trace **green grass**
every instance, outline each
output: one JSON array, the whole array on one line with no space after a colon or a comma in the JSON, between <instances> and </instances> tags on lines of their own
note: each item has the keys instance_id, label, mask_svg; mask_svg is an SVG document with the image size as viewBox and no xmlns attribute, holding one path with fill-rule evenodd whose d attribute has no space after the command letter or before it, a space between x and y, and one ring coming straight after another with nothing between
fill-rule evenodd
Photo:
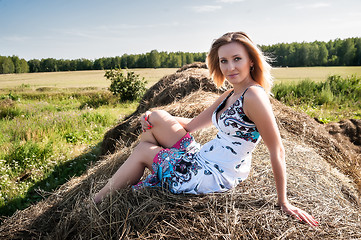
<instances>
[{"instance_id":1,"label":"green grass","mask_svg":"<svg viewBox=\"0 0 361 240\"><path fill-rule=\"evenodd\" d=\"M342 77L338 75L333 75L328 77L326 81L321 81L317 82L307 79L294 83L283 83L277 84L273 87L272 91L276 99L281 101L302 111L324 123L327 123L331 121L338 121L347 118L352 118L357 119L361 118L361 78L355 75L347 77Z\"/></svg>"},{"instance_id":2,"label":"green grass","mask_svg":"<svg viewBox=\"0 0 361 240\"><path fill-rule=\"evenodd\" d=\"M99 145L106 130L115 125L120 119L134 111L137 106L137 102L120 103L108 90L92 89L48 89L44 91L35 91L23 86L8 90L2 90L0 97L0 157L0 215L11 215L15 210L24 208L42 198L40 193L54 190L73 176L77 176L83 173L92 162L96 161L99 154Z\"/></svg>"}]
</instances>

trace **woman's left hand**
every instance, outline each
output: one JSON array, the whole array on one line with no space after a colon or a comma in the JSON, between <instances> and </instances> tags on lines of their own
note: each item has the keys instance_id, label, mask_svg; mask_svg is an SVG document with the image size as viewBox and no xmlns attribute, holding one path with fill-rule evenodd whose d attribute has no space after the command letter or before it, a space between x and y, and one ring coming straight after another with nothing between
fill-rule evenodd
<instances>
[{"instance_id":1,"label":"woman's left hand","mask_svg":"<svg viewBox=\"0 0 361 240\"><path fill-rule=\"evenodd\" d=\"M140 122L142 127L143 132L144 132L151 129L152 128L152 124L149 121L149 116L151 113L150 111L146 111L140 118Z\"/></svg>"},{"instance_id":2,"label":"woman's left hand","mask_svg":"<svg viewBox=\"0 0 361 240\"><path fill-rule=\"evenodd\" d=\"M286 213L293 216L298 219L302 222L305 222L314 227L314 226L318 226L320 224L314 219L315 218L306 212L294 206L289 203L283 203L285 204L281 204L281 209Z\"/></svg>"}]
</instances>

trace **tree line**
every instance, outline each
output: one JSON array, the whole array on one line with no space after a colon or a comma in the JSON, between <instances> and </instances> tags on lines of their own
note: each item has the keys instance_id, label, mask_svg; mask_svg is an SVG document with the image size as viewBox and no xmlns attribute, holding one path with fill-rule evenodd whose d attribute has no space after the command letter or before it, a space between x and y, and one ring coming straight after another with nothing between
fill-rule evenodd
<instances>
[{"instance_id":1,"label":"tree line","mask_svg":"<svg viewBox=\"0 0 361 240\"><path fill-rule=\"evenodd\" d=\"M17 56L8 57L2 56L0 56L0 74L15 73L25 73L29 72L29 66L26 60L25 59L21 59Z\"/></svg>"},{"instance_id":2,"label":"tree line","mask_svg":"<svg viewBox=\"0 0 361 240\"><path fill-rule=\"evenodd\" d=\"M143 54L124 54L121 56L100 58L93 60L83 58L74 60L49 58L43 59L34 59L27 61L16 56L0 56L0 74L13 73L38 72L72 71L87 70L99 70L121 68L177 68L189 63L205 61L207 53L169 52L153 50L151 52ZM361 66L361 38L348 38L343 40L339 39L333 40L326 42L319 41L296 43L283 43L271 45L263 45L259 46L265 53L273 59L272 65L276 67L285 66L295 67L320 66Z\"/></svg>"},{"instance_id":3,"label":"tree line","mask_svg":"<svg viewBox=\"0 0 361 240\"><path fill-rule=\"evenodd\" d=\"M326 42L316 41L309 43L304 42L300 43L295 42L290 44L282 43L269 46L260 46L262 50L274 60L272 64L274 66L306 67L311 66L361 66L361 38L348 38L343 40L339 39L333 40Z\"/></svg>"}]
</instances>

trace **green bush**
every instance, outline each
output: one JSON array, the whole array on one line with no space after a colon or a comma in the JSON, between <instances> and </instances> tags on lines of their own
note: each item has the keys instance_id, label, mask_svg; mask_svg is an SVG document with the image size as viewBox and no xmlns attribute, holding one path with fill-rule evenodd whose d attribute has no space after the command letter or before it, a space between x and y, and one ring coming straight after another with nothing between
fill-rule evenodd
<instances>
[{"instance_id":1,"label":"green bush","mask_svg":"<svg viewBox=\"0 0 361 240\"><path fill-rule=\"evenodd\" d=\"M111 93L107 91L105 92L100 93L96 92L87 94L79 98L80 104L80 109L91 108L97 108L101 106L108 105L115 105L116 101L116 97L111 94Z\"/></svg>"},{"instance_id":2,"label":"green bush","mask_svg":"<svg viewBox=\"0 0 361 240\"><path fill-rule=\"evenodd\" d=\"M272 90L275 98L289 105L298 105L305 104L313 106L318 106L326 104L337 105L341 106L346 105L359 105L361 102L361 78L354 76L343 78L337 75L333 75L323 82L313 82L310 80L303 80L296 84L276 84Z\"/></svg>"},{"instance_id":3,"label":"green bush","mask_svg":"<svg viewBox=\"0 0 361 240\"><path fill-rule=\"evenodd\" d=\"M113 69L105 72L105 77L112 82L111 83L109 90L115 95L119 97L120 101L124 102L125 101L132 101L137 100L141 98L145 92L146 88L145 86L147 82L137 74L131 71L127 72L127 76L123 75L122 69Z\"/></svg>"},{"instance_id":4,"label":"green bush","mask_svg":"<svg viewBox=\"0 0 361 240\"><path fill-rule=\"evenodd\" d=\"M315 103L318 105L330 104L334 103L334 96L332 91L331 90L330 85L325 85L321 88L323 89L317 94L315 94Z\"/></svg>"},{"instance_id":5,"label":"green bush","mask_svg":"<svg viewBox=\"0 0 361 240\"><path fill-rule=\"evenodd\" d=\"M333 75L328 77L326 81L320 82L313 82L307 79L293 84L277 84L273 87L272 92L275 98L308 114L312 117L317 118L319 122L326 123L333 121L338 121L347 118L360 119L361 99L361 77L351 76L343 78L343 77L337 75Z\"/></svg>"}]
</instances>

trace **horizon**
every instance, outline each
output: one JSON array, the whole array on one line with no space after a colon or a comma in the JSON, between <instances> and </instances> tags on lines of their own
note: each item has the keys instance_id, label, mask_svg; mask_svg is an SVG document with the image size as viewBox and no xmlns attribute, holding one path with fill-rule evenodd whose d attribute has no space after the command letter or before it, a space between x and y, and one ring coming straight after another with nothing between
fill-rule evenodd
<instances>
[{"instance_id":1,"label":"horizon","mask_svg":"<svg viewBox=\"0 0 361 240\"><path fill-rule=\"evenodd\" d=\"M160 0L150 2L143 0L130 2L111 0L100 2L93 0L62 1L28 0L0 0L0 21L4 23L1 29L2 35L0 36L1 56L17 56L26 60L47 58L64 59L79 59L83 58L93 60L104 57L113 57L125 54L144 54L154 50L161 52L188 52L195 53L208 51L212 41L226 32L233 31L245 31L256 44L268 46L281 43L306 42L320 41L325 42L341 39L361 37L361 1L350 0L346 3L334 0L326 1L291 1L279 0L271 2L266 1L232 0L193 1L171 2Z\"/></svg>"}]
</instances>

